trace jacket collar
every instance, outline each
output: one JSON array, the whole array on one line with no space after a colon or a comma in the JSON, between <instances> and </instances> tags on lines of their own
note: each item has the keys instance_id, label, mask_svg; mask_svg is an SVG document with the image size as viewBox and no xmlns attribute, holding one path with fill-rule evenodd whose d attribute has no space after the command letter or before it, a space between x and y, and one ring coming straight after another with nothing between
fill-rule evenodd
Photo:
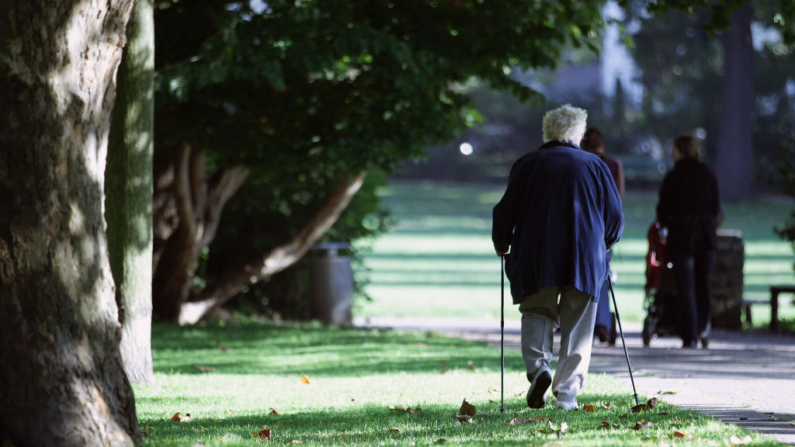
<instances>
[{"instance_id":1,"label":"jacket collar","mask_svg":"<svg viewBox=\"0 0 795 447\"><path fill-rule=\"evenodd\" d=\"M577 144L566 142L554 141L554 140L546 143L539 148L539 149L543 149L561 147L567 147L575 149L581 149Z\"/></svg>"}]
</instances>

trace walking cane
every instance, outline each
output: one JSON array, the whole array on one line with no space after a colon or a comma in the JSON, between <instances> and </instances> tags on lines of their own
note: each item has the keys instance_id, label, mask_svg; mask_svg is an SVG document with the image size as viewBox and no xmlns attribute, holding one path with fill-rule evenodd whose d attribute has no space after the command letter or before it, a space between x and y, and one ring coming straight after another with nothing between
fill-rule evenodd
<instances>
[{"instance_id":1,"label":"walking cane","mask_svg":"<svg viewBox=\"0 0 795 447\"><path fill-rule=\"evenodd\" d=\"M639 405L639 401L637 392L635 386L634 379L626 345L625 339L621 323L617 304L613 287L611 276L611 272L608 272L608 282L614 305L615 310L616 318L621 336L624 352L628 367L630 377L632 384L636 405Z\"/></svg>"},{"instance_id":2,"label":"walking cane","mask_svg":"<svg viewBox=\"0 0 795 447\"><path fill-rule=\"evenodd\" d=\"M501 264L501 319L500 323L501 327L501 403L500 412L505 412L504 403L504 255L500 254Z\"/></svg>"}]
</instances>

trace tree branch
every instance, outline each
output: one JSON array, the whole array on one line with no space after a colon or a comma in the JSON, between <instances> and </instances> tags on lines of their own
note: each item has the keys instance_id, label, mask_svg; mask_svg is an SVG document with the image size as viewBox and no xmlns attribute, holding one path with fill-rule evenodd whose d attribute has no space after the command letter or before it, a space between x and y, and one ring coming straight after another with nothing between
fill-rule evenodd
<instances>
[{"instance_id":1,"label":"tree branch","mask_svg":"<svg viewBox=\"0 0 795 447\"><path fill-rule=\"evenodd\" d=\"M244 286L252 284L287 268L299 260L320 237L333 225L361 187L367 172L363 171L355 177L341 180L315 215L290 241L271 250L255 261L241 266L228 272L213 286L204 291L197 301L183 303L179 318L179 324L193 324L213 308L222 305L237 294Z\"/></svg>"}]
</instances>

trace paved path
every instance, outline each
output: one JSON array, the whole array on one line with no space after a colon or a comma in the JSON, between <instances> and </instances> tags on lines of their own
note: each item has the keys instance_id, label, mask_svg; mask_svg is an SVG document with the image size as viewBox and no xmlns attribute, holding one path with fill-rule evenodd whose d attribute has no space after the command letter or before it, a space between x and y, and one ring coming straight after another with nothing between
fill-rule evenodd
<instances>
[{"instance_id":1,"label":"paved path","mask_svg":"<svg viewBox=\"0 0 795 447\"><path fill-rule=\"evenodd\" d=\"M663 395L659 398L682 408L696 410L730 423L774 437L783 443L795 445L795 399L795 336L779 336L763 333L746 334L731 332L715 332L711 338L710 349L680 349L681 341L672 337L653 340L649 349L642 346L639 324L628 324L624 329L637 390L641 394L652 395L660 391L673 391L676 395ZM499 347L500 339L499 321L450 319L416 319L376 318L369 320L356 319L355 325L431 330L466 339L484 341ZM616 347L594 346L590 372L610 374L630 382L620 338ZM520 319L507 319L505 332L506 349L520 349Z\"/></svg>"}]
</instances>

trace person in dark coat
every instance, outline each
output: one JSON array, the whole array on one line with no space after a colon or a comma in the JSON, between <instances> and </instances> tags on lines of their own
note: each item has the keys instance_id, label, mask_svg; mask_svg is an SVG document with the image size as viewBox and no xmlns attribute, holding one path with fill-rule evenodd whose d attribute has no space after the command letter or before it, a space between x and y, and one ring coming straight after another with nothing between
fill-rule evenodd
<instances>
[{"instance_id":1,"label":"person in dark coat","mask_svg":"<svg viewBox=\"0 0 795 447\"><path fill-rule=\"evenodd\" d=\"M578 145L584 133L587 114L584 110L566 105L546 113L542 123L544 144L536 151L523 155L512 167L505 194L493 210L492 238L496 252L504 258L514 304L518 304L522 317L522 353L530 386L526 397L529 408L542 408L545 404L545 395L551 384L556 408L577 409L576 395L582 387L589 367L598 294L607 276L606 251L619 240L623 229L623 216L620 196L607 166L596 156L580 149ZM558 325L561 329L561 346L554 382L549 371L552 352L553 330Z\"/></svg>"},{"instance_id":2,"label":"person in dark coat","mask_svg":"<svg viewBox=\"0 0 795 447\"><path fill-rule=\"evenodd\" d=\"M720 203L717 179L705 164L699 161L700 151L698 140L690 135L675 138L672 156L675 163L673 169L664 177L656 210L658 222L667 229L667 245L674 272L679 308L679 332L685 348L696 348L699 337L706 348L711 325L710 320L711 314L709 288L710 278L715 257L717 220L720 213Z\"/></svg>"},{"instance_id":3,"label":"person in dark coat","mask_svg":"<svg viewBox=\"0 0 795 447\"><path fill-rule=\"evenodd\" d=\"M597 128L591 128L586 131L581 144L581 148L598 156L607 166L613 179L615 182L620 196L623 196L625 189L625 180L623 170L623 165L620 160L607 157L604 153L604 138ZM609 285L606 280L599 294L599 298L594 333L594 337L603 343L609 340L609 329L612 324L612 316L610 312ZM607 251L608 263L612 257L612 249Z\"/></svg>"}]
</instances>

